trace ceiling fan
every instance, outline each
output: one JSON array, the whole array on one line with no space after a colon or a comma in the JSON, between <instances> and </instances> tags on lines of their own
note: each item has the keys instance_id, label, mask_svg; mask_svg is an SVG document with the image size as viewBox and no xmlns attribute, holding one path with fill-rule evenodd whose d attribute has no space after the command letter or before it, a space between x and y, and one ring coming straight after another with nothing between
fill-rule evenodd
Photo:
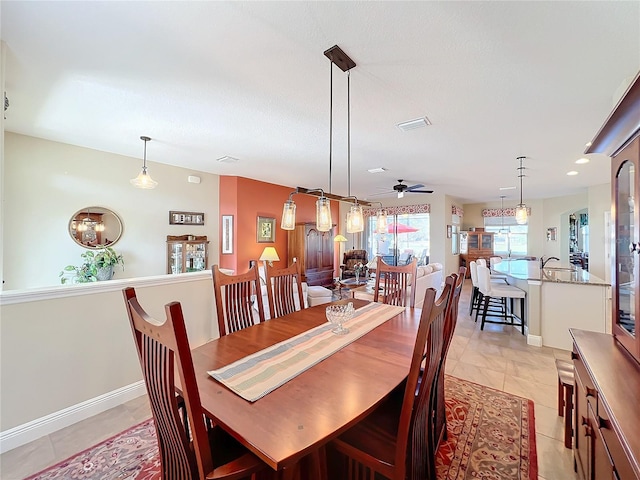
<instances>
[{"instance_id":1,"label":"ceiling fan","mask_svg":"<svg viewBox=\"0 0 640 480\"><path fill-rule=\"evenodd\" d=\"M433 190L422 190L426 186L422 184L417 184L410 186L403 183L403 178L398 180L399 183L393 186L393 192L386 192L372 195L372 196L385 195L391 193L396 192L398 198L403 198L405 192L410 193L433 193Z\"/></svg>"}]
</instances>

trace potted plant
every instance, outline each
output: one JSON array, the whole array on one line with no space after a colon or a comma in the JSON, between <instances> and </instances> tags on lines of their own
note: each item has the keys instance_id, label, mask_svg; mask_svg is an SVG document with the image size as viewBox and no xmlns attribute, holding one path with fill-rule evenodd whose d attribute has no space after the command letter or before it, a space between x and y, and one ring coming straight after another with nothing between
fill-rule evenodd
<instances>
[{"instance_id":1,"label":"potted plant","mask_svg":"<svg viewBox=\"0 0 640 480\"><path fill-rule=\"evenodd\" d=\"M106 247L96 252L92 250L87 250L81 254L83 262L80 266L68 265L60 272L61 282L63 284L70 280L74 283L85 283L112 279L114 267L119 264L124 271L124 261L122 255L117 253L112 247ZM67 274L73 273L71 277Z\"/></svg>"}]
</instances>

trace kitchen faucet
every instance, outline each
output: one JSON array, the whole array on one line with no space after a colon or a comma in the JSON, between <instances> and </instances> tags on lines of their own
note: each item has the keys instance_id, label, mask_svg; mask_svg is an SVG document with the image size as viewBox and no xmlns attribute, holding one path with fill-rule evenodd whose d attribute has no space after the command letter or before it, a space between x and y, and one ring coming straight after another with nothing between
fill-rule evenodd
<instances>
[{"instance_id":1,"label":"kitchen faucet","mask_svg":"<svg viewBox=\"0 0 640 480\"><path fill-rule=\"evenodd\" d=\"M545 260L543 256L540 259L540 268L543 269L547 263L551 260L555 260L559 261L561 260L557 257L555 257L553 256L546 259Z\"/></svg>"}]
</instances>

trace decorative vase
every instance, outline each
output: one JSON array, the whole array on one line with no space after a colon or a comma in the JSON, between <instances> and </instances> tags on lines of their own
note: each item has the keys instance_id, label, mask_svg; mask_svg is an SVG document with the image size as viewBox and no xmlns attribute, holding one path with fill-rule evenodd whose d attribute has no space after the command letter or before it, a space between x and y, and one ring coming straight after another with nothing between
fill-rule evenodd
<instances>
[{"instance_id":1,"label":"decorative vase","mask_svg":"<svg viewBox=\"0 0 640 480\"><path fill-rule=\"evenodd\" d=\"M106 266L99 268L98 269L96 275L97 280L100 281L111 280L113 276L114 270L113 265L108 265L110 266Z\"/></svg>"},{"instance_id":2,"label":"decorative vase","mask_svg":"<svg viewBox=\"0 0 640 480\"><path fill-rule=\"evenodd\" d=\"M360 274L359 270L355 270L355 277L356 283L359 283L359 280Z\"/></svg>"}]
</instances>

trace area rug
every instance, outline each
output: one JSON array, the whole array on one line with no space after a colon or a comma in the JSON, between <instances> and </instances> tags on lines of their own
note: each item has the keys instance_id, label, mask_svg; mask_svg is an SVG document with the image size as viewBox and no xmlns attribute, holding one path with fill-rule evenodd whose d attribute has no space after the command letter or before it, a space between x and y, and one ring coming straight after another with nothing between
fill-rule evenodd
<instances>
[{"instance_id":1,"label":"area rug","mask_svg":"<svg viewBox=\"0 0 640 480\"><path fill-rule=\"evenodd\" d=\"M518 480L537 480L537 462L535 440L534 406L532 401L447 375L445 379L445 390L448 438L440 446L437 453L437 480L493 479ZM35 475L25 480L57 480L68 479L91 480L160 480L160 467L154 425L150 419Z\"/></svg>"}]
</instances>

